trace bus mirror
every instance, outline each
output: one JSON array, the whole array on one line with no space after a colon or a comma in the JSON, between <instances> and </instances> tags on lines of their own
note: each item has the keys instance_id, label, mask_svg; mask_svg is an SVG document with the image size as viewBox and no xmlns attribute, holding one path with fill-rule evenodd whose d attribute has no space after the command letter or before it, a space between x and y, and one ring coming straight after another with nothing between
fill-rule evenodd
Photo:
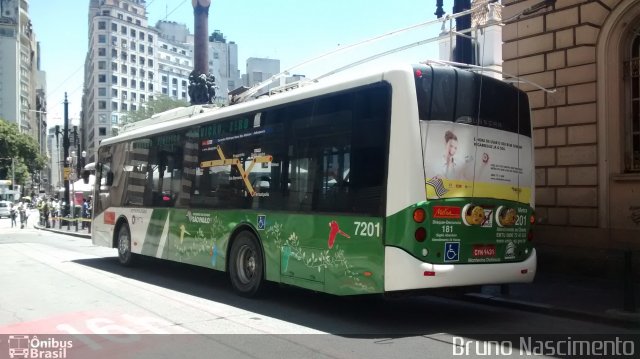
<instances>
[{"instance_id":1,"label":"bus mirror","mask_svg":"<svg viewBox=\"0 0 640 359\"><path fill-rule=\"evenodd\" d=\"M89 170L86 170L82 171L82 177L83 181L85 184L89 184L90 172Z\"/></svg>"},{"instance_id":2,"label":"bus mirror","mask_svg":"<svg viewBox=\"0 0 640 359\"><path fill-rule=\"evenodd\" d=\"M108 173L107 171L106 184L107 186L111 186L113 183L114 176L113 172L109 171Z\"/></svg>"}]
</instances>

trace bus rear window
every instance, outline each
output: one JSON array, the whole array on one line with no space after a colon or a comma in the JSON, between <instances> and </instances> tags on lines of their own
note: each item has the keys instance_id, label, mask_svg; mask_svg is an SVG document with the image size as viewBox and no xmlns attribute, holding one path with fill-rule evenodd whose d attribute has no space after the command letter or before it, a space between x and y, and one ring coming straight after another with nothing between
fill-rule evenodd
<instances>
[{"instance_id":1,"label":"bus rear window","mask_svg":"<svg viewBox=\"0 0 640 359\"><path fill-rule=\"evenodd\" d=\"M531 137L531 124L528 97L524 92L509 84L493 78L468 71L454 68L444 68L425 66L420 68L422 75L416 77L416 85L417 97L420 120L431 121L447 121L487 127L512 132Z\"/></svg>"}]
</instances>

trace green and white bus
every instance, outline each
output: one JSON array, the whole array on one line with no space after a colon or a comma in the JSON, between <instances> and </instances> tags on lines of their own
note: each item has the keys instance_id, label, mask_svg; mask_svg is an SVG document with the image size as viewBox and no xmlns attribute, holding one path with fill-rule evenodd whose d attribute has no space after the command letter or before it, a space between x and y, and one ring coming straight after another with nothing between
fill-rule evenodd
<instances>
[{"instance_id":1,"label":"green and white bus","mask_svg":"<svg viewBox=\"0 0 640 359\"><path fill-rule=\"evenodd\" d=\"M530 111L526 94L512 85L478 73L449 66L421 64L350 75L222 108L195 106L173 110L139 124L116 137L103 140L98 150L92 236L94 244L117 248L120 262L130 266L138 256L149 256L228 272L234 289L245 297L256 294L267 280L338 295L351 295L416 290L429 288L533 281L536 269L536 253L531 242L534 205L533 162Z\"/></svg>"}]
</instances>

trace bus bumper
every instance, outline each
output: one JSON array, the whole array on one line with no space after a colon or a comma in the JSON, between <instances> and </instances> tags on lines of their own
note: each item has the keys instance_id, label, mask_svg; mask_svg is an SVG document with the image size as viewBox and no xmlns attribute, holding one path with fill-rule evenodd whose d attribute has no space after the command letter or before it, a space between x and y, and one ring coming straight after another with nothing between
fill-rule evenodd
<instances>
[{"instance_id":1,"label":"bus bumper","mask_svg":"<svg viewBox=\"0 0 640 359\"><path fill-rule=\"evenodd\" d=\"M401 249L394 247L385 247L385 276L384 283L385 291L395 291L444 287L508 283L528 283L533 281L535 275L537 262L535 248L527 259L521 262L495 263L469 264L434 264L422 262Z\"/></svg>"}]
</instances>

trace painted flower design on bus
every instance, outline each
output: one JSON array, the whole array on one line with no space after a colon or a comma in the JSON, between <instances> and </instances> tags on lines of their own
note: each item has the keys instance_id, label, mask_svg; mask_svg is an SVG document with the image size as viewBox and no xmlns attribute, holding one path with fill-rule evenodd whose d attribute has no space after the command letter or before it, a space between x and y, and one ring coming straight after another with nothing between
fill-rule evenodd
<instances>
[{"instance_id":1,"label":"painted flower design on bus","mask_svg":"<svg viewBox=\"0 0 640 359\"><path fill-rule=\"evenodd\" d=\"M347 238L350 238L350 236L344 232L339 228L339 224L334 220L329 223L330 230L328 240L328 246L330 249L333 248L336 238L337 235L339 234Z\"/></svg>"}]
</instances>

